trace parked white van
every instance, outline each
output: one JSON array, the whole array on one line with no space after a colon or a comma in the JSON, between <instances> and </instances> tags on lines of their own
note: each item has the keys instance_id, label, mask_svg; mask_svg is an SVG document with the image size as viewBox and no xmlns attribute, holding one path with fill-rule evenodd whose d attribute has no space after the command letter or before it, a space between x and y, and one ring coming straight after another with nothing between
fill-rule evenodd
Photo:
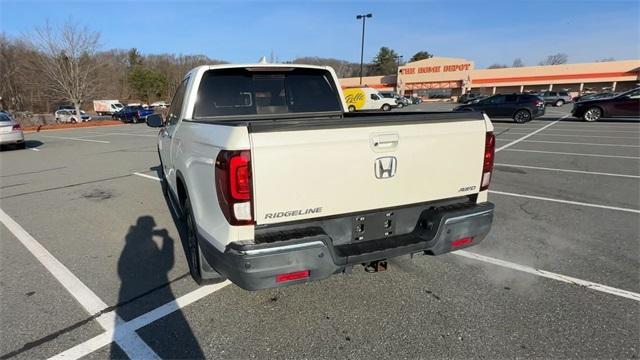
<instances>
[{"instance_id":1,"label":"parked white van","mask_svg":"<svg viewBox=\"0 0 640 360\"><path fill-rule=\"evenodd\" d=\"M105 115L107 114L112 115L120 110L124 107L118 100L93 100L94 109L98 115Z\"/></svg>"},{"instance_id":2,"label":"parked white van","mask_svg":"<svg viewBox=\"0 0 640 360\"><path fill-rule=\"evenodd\" d=\"M343 90L345 100L349 112L368 110L378 110L389 111L394 107L396 107L396 102L394 98L385 98L375 89L367 87L358 87L356 88L348 88Z\"/></svg>"}]
</instances>

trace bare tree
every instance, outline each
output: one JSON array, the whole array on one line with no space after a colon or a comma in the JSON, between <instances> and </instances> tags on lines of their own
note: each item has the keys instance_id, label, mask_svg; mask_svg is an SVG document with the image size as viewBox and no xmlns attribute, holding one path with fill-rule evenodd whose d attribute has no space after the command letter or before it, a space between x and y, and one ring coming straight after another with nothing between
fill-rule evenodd
<instances>
[{"instance_id":1,"label":"bare tree","mask_svg":"<svg viewBox=\"0 0 640 360\"><path fill-rule=\"evenodd\" d=\"M77 113L79 113L82 102L90 97L96 77L97 63L95 57L99 42L100 34L80 26L70 20L59 27L54 28L48 22L45 26L36 28L31 39L32 44L40 53L35 62L41 72L47 79L51 91L62 99L69 101L74 105Z\"/></svg>"},{"instance_id":2,"label":"bare tree","mask_svg":"<svg viewBox=\"0 0 640 360\"><path fill-rule=\"evenodd\" d=\"M547 56L547 58L539 63L539 65L555 65L566 64L568 61L568 57L566 54L562 53L558 53L556 54Z\"/></svg>"},{"instance_id":3,"label":"bare tree","mask_svg":"<svg viewBox=\"0 0 640 360\"><path fill-rule=\"evenodd\" d=\"M615 58L611 57L607 58L605 58L597 60L595 61L598 62L609 62L616 61Z\"/></svg>"},{"instance_id":4,"label":"bare tree","mask_svg":"<svg viewBox=\"0 0 640 360\"><path fill-rule=\"evenodd\" d=\"M488 69L495 69L505 68L509 67L505 64L501 64L495 63L488 66Z\"/></svg>"},{"instance_id":5,"label":"bare tree","mask_svg":"<svg viewBox=\"0 0 640 360\"><path fill-rule=\"evenodd\" d=\"M524 67L525 65L521 58L517 58L513 60L512 67Z\"/></svg>"}]
</instances>

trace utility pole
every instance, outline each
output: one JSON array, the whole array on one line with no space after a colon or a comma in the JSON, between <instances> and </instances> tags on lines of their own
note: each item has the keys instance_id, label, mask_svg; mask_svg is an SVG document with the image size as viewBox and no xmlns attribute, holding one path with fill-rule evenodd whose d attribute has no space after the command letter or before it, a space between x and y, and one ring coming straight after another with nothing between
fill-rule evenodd
<instances>
[{"instance_id":1,"label":"utility pole","mask_svg":"<svg viewBox=\"0 0 640 360\"><path fill-rule=\"evenodd\" d=\"M399 56L396 56L397 63L396 80L396 91L399 95L401 91L399 84L400 84L399 79L400 81L400 75L399 68L401 65L403 57L402 55L397 55Z\"/></svg>"},{"instance_id":2,"label":"utility pole","mask_svg":"<svg viewBox=\"0 0 640 360\"><path fill-rule=\"evenodd\" d=\"M362 19L362 30L361 51L360 72L360 85L362 85L363 71L363 58L364 46L365 32L365 28L366 18L371 18L373 14L369 13L367 14L357 15L355 18L359 20Z\"/></svg>"}]
</instances>

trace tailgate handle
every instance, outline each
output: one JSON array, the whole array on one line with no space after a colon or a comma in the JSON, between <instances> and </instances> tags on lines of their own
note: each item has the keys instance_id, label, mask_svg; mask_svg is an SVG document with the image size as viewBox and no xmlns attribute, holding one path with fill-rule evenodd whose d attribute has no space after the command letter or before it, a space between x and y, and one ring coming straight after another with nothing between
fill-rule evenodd
<instances>
[{"instance_id":1,"label":"tailgate handle","mask_svg":"<svg viewBox=\"0 0 640 360\"><path fill-rule=\"evenodd\" d=\"M371 137L373 148L381 150L392 149L398 146L399 138L399 134L381 134L379 135L375 135Z\"/></svg>"}]
</instances>

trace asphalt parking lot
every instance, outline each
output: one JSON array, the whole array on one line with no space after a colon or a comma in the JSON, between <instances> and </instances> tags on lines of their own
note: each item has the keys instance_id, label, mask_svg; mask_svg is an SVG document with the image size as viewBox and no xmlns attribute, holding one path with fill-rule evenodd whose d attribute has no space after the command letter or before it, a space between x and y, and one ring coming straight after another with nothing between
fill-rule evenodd
<instances>
[{"instance_id":1,"label":"asphalt parking lot","mask_svg":"<svg viewBox=\"0 0 640 360\"><path fill-rule=\"evenodd\" d=\"M534 357L543 358L637 358L639 354L640 321L640 121L621 120L586 123L567 117L571 105L547 109L547 116L522 125L499 119L494 122L498 150L490 198L496 205L495 223L488 238L476 247L443 256L393 259L390 271L368 275L361 269L320 282L250 293L227 282L200 288L190 278L181 239L182 227L170 213L157 177L156 131L141 124L26 134L28 150L0 152L0 358L202 358L465 358L474 357L497 358ZM410 106L407 110L449 110L451 104Z\"/></svg>"}]
</instances>

